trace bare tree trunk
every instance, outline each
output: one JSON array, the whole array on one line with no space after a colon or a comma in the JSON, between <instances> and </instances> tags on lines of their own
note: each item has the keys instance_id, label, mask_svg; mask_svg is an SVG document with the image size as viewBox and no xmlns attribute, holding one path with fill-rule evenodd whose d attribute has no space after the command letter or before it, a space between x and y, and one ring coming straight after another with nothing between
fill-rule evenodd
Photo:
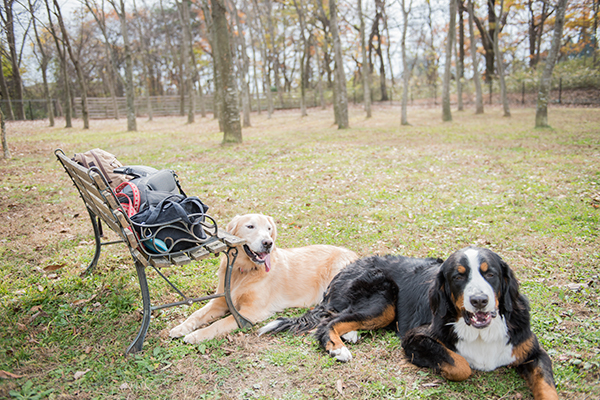
<instances>
[{"instance_id":1,"label":"bare tree trunk","mask_svg":"<svg viewBox=\"0 0 600 400\"><path fill-rule=\"evenodd\" d=\"M185 92L188 97L188 106L187 123L190 124L195 121L195 95L193 73L194 68L191 44L191 31L190 22L189 5L187 0L182 1L177 3L178 10L183 32L182 47L182 56L185 60L185 76L184 80L185 84Z\"/></svg>"},{"instance_id":2,"label":"bare tree trunk","mask_svg":"<svg viewBox=\"0 0 600 400\"><path fill-rule=\"evenodd\" d=\"M324 97L323 80L323 75L321 72L322 70L321 65L322 65L319 54L319 46L315 44L315 53L317 64L317 68L318 82L317 84L318 88L319 100L321 108L321 109L325 110L326 109L326 105Z\"/></svg>"},{"instance_id":3,"label":"bare tree trunk","mask_svg":"<svg viewBox=\"0 0 600 400\"><path fill-rule=\"evenodd\" d=\"M11 156L9 148L7 142L6 134L5 119L4 114L0 107L0 123L1 139L3 151L3 157L7 160L11 158Z\"/></svg>"},{"instance_id":4,"label":"bare tree trunk","mask_svg":"<svg viewBox=\"0 0 600 400\"><path fill-rule=\"evenodd\" d=\"M142 27L144 23L142 19L137 10L136 2L134 0L133 3L134 10L134 14L136 18L136 26L138 31L139 39L142 55L142 63L144 67L145 79L145 87L146 103L148 115L148 120L151 121L153 120L153 112L151 100L151 76L150 57L150 53L146 44L147 35Z\"/></svg>"},{"instance_id":5,"label":"bare tree trunk","mask_svg":"<svg viewBox=\"0 0 600 400\"><path fill-rule=\"evenodd\" d=\"M2 99L6 101L8 111L10 120L14 120L15 116L13 110L12 103L10 99L10 94L3 71L3 68L0 68L0 92L2 96ZM2 53L0 50L0 66L3 65L2 60Z\"/></svg>"},{"instance_id":6,"label":"bare tree trunk","mask_svg":"<svg viewBox=\"0 0 600 400\"><path fill-rule=\"evenodd\" d=\"M337 119L338 129L344 129L349 128L348 111L348 105L346 81L343 63L341 44L337 19L337 9L335 0L329 0L330 22L330 30L332 35L334 48L335 66L336 97L335 102L337 104L338 110Z\"/></svg>"},{"instance_id":7,"label":"bare tree trunk","mask_svg":"<svg viewBox=\"0 0 600 400\"><path fill-rule=\"evenodd\" d=\"M30 0L29 1L29 9L32 16L32 20L35 38L41 56L40 63L41 70L42 74L43 83L44 95L46 102L49 121L49 126L52 127L55 125L54 116L54 112L52 100L50 96L49 88L47 78L47 69L50 58L44 49L38 33L34 7Z\"/></svg>"},{"instance_id":8,"label":"bare tree trunk","mask_svg":"<svg viewBox=\"0 0 600 400\"><path fill-rule=\"evenodd\" d=\"M265 33L266 31L262 19L260 15L260 8L258 4L257 0L254 0L255 17L259 22L260 28L257 30L261 33L260 48L262 61L261 67L263 79L263 90L266 96L267 101L267 105L268 119L270 119L272 115L274 108L271 87L270 75L266 64L269 58L267 50L268 44L267 38Z\"/></svg>"},{"instance_id":9,"label":"bare tree trunk","mask_svg":"<svg viewBox=\"0 0 600 400\"><path fill-rule=\"evenodd\" d=\"M403 27L401 43L402 60L403 70L403 88L401 108L401 125L405 126L410 125L408 121L407 114L408 94L409 80L411 71L408 66L406 51L406 40L408 24L408 17L411 11L412 7L412 0L409 1L408 10L406 7L405 0L402 0L401 2L403 18Z\"/></svg>"},{"instance_id":10,"label":"bare tree trunk","mask_svg":"<svg viewBox=\"0 0 600 400\"><path fill-rule=\"evenodd\" d=\"M266 11L267 20L267 24L271 45L271 63L273 67L274 75L274 81L277 91L279 102L280 107L283 108L284 107L283 94L283 88L281 87L279 59L276 45L275 40L275 33L273 24L272 9L273 4L271 0L266 0L267 12Z\"/></svg>"},{"instance_id":11,"label":"bare tree trunk","mask_svg":"<svg viewBox=\"0 0 600 400\"><path fill-rule=\"evenodd\" d=\"M230 40L226 14L226 8L223 0L210 0L212 21L214 26L214 36L213 40L215 47L213 50L218 49L216 58L217 62L217 72L219 79L219 88L222 106L221 105L222 114L221 118L223 127L223 144L232 143L242 143L242 133L238 106L237 93L231 51Z\"/></svg>"},{"instance_id":12,"label":"bare tree trunk","mask_svg":"<svg viewBox=\"0 0 600 400\"><path fill-rule=\"evenodd\" d=\"M462 1L464 0L460 0L460 4L459 4L457 9L459 17L458 27L460 28L458 33L459 39L457 43L456 58L457 74L456 78L457 84L457 94L458 100L457 111L464 111L463 96L463 90L464 62L464 26L463 11L464 9Z\"/></svg>"},{"instance_id":13,"label":"bare tree trunk","mask_svg":"<svg viewBox=\"0 0 600 400\"><path fill-rule=\"evenodd\" d=\"M483 114L484 110L482 88L478 65L475 36L474 32L473 9L473 5L472 0L468 0L469 25L470 43L470 47L472 58L473 70L473 79L475 84L476 92L476 114Z\"/></svg>"},{"instance_id":14,"label":"bare tree trunk","mask_svg":"<svg viewBox=\"0 0 600 400\"><path fill-rule=\"evenodd\" d=\"M127 104L127 131L137 131L137 125L135 107L135 95L133 77L133 63L127 26L127 17L125 7L124 0L120 0L119 6L116 5L115 0L109 0L118 16L120 21L121 34L123 39L124 47L124 53L126 66L125 71L126 100Z\"/></svg>"},{"instance_id":15,"label":"bare tree trunk","mask_svg":"<svg viewBox=\"0 0 600 400\"><path fill-rule=\"evenodd\" d=\"M372 118L371 99L371 93L370 89L371 83L371 77L370 64L368 60L367 55L365 39L366 34L365 31L366 29L362 9L362 1L358 0L357 6L360 23L360 33L362 64L362 77L364 101L364 108L366 112L366 118Z\"/></svg>"},{"instance_id":16,"label":"bare tree trunk","mask_svg":"<svg viewBox=\"0 0 600 400\"><path fill-rule=\"evenodd\" d=\"M237 59L241 61L241 66L239 69L242 73L239 79L242 90L242 111L243 119L242 121L243 127L251 127L250 114L250 108L251 102L248 78L249 68L249 62L247 54L246 41L245 36L243 33L243 26L240 20L237 9L233 1L231 2L238 32L237 39L240 45L240 55Z\"/></svg>"},{"instance_id":17,"label":"bare tree trunk","mask_svg":"<svg viewBox=\"0 0 600 400\"><path fill-rule=\"evenodd\" d=\"M22 79L20 73L20 65L17 53L14 29L14 21L12 8L15 0L4 0L4 10L6 15L6 19L4 28L9 49L13 78L13 84L15 92L16 108L16 118L20 120L25 120L25 113L23 97L23 90Z\"/></svg>"},{"instance_id":18,"label":"bare tree trunk","mask_svg":"<svg viewBox=\"0 0 600 400\"><path fill-rule=\"evenodd\" d=\"M551 46L542 75L540 79L539 88L536 111L536 119L535 128L548 127L548 118L547 107L549 100L551 81L553 69L557 59L561 47L562 33L565 21L565 14L568 0L559 0L556 8L555 25Z\"/></svg>"},{"instance_id":19,"label":"bare tree trunk","mask_svg":"<svg viewBox=\"0 0 600 400\"><path fill-rule=\"evenodd\" d=\"M64 81L63 88L65 108L65 128L72 128L72 106L70 88L69 78L67 70L67 65L66 52L61 47L61 42L55 29L52 18L52 14L50 8L49 0L45 1L48 18L48 25L56 46L59 58L62 75Z\"/></svg>"},{"instance_id":20,"label":"bare tree trunk","mask_svg":"<svg viewBox=\"0 0 600 400\"><path fill-rule=\"evenodd\" d=\"M450 103L450 90L451 68L451 62L453 50L453 43L456 34L455 30L456 20L456 0L450 0L449 13L450 11L450 18L445 52L446 56L444 74L442 98L442 109L443 113L442 118L443 121L452 121L452 117Z\"/></svg>"},{"instance_id":21,"label":"bare tree trunk","mask_svg":"<svg viewBox=\"0 0 600 400\"><path fill-rule=\"evenodd\" d=\"M57 0L53 0L56 12L56 16L62 33L64 43L69 54L71 60L75 68L77 79L81 92L82 117L84 126L82 127L85 129L89 129L89 116L86 83L81 66L78 59L72 49L69 37L65 27L59 5Z\"/></svg>"},{"instance_id":22,"label":"bare tree trunk","mask_svg":"<svg viewBox=\"0 0 600 400\"><path fill-rule=\"evenodd\" d=\"M494 44L494 51L496 55L497 59L497 66L500 83L501 96L503 107L504 117L510 117L511 115L507 97L505 80L504 73L503 55L499 48L499 37L500 25L502 20L504 0L501 0L500 5L500 11L494 32L494 36L493 40Z\"/></svg>"},{"instance_id":23,"label":"bare tree trunk","mask_svg":"<svg viewBox=\"0 0 600 400\"><path fill-rule=\"evenodd\" d=\"M257 63L256 58L256 53L255 49L253 31L252 26L250 29L250 34L252 46L253 62L253 69L254 85L256 92L257 113L260 115L262 111L262 109L260 97L260 92L258 82L258 76L256 66Z\"/></svg>"},{"instance_id":24,"label":"bare tree trunk","mask_svg":"<svg viewBox=\"0 0 600 400\"><path fill-rule=\"evenodd\" d=\"M105 46L105 51L110 64L107 69L107 74L109 82L109 89L111 96L115 118L117 121L119 118L119 110L116 95L115 87L117 83L114 78L115 75L118 81L122 81L117 69L114 54L110 46L106 25L106 14L104 10L104 0L102 0L102 4L98 5L94 0L84 0L84 4L92 14L100 29L104 38Z\"/></svg>"},{"instance_id":25,"label":"bare tree trunk","mask_svg":"<svg viewBox=\"0 0 600 400\"><path fill-rule=\"evenodd\" d=\"M300 32L302 43L303 48L301 54L300 66L301 78L300 86L301 90L301 97L300 101L301 109L301 117L307 116L306 106L305 101L305 85L306 81L305 70L305 62L308 50L308 45L307 40L305 36L306 25L305 25L303 8L301 0L297 0L300 2L300 6L296 0L294 0L294 5L296 9L299 19L300 25Z\"/></svg>"}]
</instances>

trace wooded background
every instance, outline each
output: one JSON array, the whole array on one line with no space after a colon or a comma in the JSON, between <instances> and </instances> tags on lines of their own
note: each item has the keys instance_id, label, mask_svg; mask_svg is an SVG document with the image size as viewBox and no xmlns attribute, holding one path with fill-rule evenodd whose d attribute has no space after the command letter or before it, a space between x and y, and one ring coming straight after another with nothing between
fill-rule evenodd
<instances>
[{"instance_id":1,"label":"wooded background","mask_svg":"<svg viewBox=\"0 0 600 400\"><path fill-rule=\"evenodd\" d=\"M216 117L227 112L233 124L250 125L251 111L272 113L274 109L298 107L305 116L307 108L334 103L335 123L344 128L344 109L348 102L364 103L368 115L371 101L419 101L426 98L429 104L444 104L444 84L448 84L447 98L461 110L465 103L503 103L505 94L507 104L531 103L538 92L542 69L547 60L561 2L557 0L479 0L472 3L473 13L469 13L471 1L393 0L131 0L2 0L0 15L3 27L0 45L2 110L7 120L49 118L51 126L55 115L64 116L69 127L73 116L82 117L86 127L90 118L128 118L128 129L135 130L135 116L187 114L189 123L211 111ZM597 36L599 0L562 0L566 8L552 85L563 101L597 105L600 82ZM483 88L478 90L479 75ZM468 24L472 14L472 32Z\"/></svg>"}]
</instances>

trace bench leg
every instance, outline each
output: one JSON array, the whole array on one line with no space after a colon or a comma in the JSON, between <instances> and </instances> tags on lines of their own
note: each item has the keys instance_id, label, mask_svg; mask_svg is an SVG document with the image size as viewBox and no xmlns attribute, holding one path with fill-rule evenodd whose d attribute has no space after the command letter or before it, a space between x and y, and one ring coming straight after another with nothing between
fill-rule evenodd
<instances>
[{"instance_id":1,"label":"bench leg","mask_svg":"<svg viewBox=\"0 0 600 400\"><path fill-rule=\"evenodd\" d=\"M97 263L100 256L101 250L101 233L99 224L95 215L88 209L88 211L92 224L94 232L95 242L95 252L92 260L81 275L86 275L92 272Z\"/></svg>"},{"instance_id":2,"label":"bench leg","mask_svg":"<svg viewBox=\"0 0 600 400\"><path fill-rule=\"evenodd\" d=\"M225 254L227 258L227 263L228 263L225 277L224 288L224 292L226 302L229 310L235 319L239 328L247 328L252 327L252 323L245 318L239 313L235 307L231 298L231 292L230 288L232 269L233 271L233 265L237 257L238 249L235 247L231 247Z\"/></svg>"},{"instance_id":3,"label":"bench leg","mask_svg":"<svg viewBox=\"0 0 600 400\"><path fill-rule=\"evenodd\" d=\"M135 265L138 276L143 303L143 315L141 328L137 336L127 349L125 354L140 352L142 349L144 340L150 323L151 313L151 303L145 270L145 266L136 260Z\"/></svg>"}]
</instances>

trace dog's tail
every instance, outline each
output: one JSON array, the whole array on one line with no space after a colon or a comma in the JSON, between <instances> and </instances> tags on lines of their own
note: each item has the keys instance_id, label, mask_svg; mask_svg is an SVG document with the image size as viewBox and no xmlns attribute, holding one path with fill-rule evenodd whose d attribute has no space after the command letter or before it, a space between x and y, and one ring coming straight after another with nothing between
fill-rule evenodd
<instances>
[{"instance_id":1,"label":"dog's tail","mask_svg":"<svg viewBox=\"0 0 600 400\"><path fill-rule=\"evenodd\" d=\"M289 331L294 334L299 334L307 332L316 328L322 320L330 316L331 314L326 308L324 304L322 303L317 306L300 317L292 318L280 318L267 324L258 331L259 336L266 333L276 333L284 331Z\"/></svg>"}]
</instances>

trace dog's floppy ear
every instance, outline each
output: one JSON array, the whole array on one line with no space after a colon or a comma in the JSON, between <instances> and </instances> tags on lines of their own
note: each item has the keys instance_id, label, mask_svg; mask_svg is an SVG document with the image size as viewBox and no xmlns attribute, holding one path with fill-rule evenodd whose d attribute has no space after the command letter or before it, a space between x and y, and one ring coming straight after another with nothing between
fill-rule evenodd
<instances>
[{"instance_id":1,"label":"dog's floppy ear","mask_svg":"<svg viewBox=\"0 0 600 400\"><path fill-rule=\"evenodd\" d=\"M509 313L513 311L513 304L517 301L519 294L519 287L518 282L512 270L507 263L500 259L499 261L501 268L502 274L502 278L501 287L502 297L501 306L503 306L505 311Z\"/></svg>"},{"instance_id":2,"label":"dog's floppy ear","mask_svg":"<svg viewBox=\"0 0 600 400\"><path fill-rule=\"evenodd\" d=\"M444 270L443 265L439 271L436 279L430 289L429 294L430 306L433 314L441 317L445 316L449 308L448 299L450 289L448 284L444 275Z\"/></svg>"},{"instance_id":3,"label":"dog's floppy ear","mask_svg":"<svg viewBox=\"0 0 600 400\"><path fill-rule=\"evenodd\" d=\"M240 215L236 215L227 225L225 230L233 235L237 235L238 226L241 220L241 216Z\"/></svg>"},{"instance_id":4,"label":"dog's floppy ear","mask_svg":"<svg viewBox=\"0 0 600 400\"><path fill-rule=\"evenodd\" d=\"M271 226L272 230L271 231L271 238L273 241L275 243L277 235L277 228L276 224L274 220L271 216L266 216L268 221Z\"/></svg>"}]
</instances>

